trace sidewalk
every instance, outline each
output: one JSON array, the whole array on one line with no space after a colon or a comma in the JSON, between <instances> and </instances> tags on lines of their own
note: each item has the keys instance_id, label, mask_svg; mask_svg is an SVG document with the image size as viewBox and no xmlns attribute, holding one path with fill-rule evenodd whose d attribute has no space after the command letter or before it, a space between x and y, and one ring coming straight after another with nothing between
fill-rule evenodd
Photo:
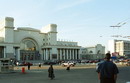
<instances>
[{"instance_id":1,"label":"sidewalk","mask_svg":"<svg viewBox=\"0 0 130 83\"><path fill-rule=\"evenodd\" d=\"M96 64L89 65L87 64L77 64L79 65L75 65L74 67L71 67L71 69L78 69L91 68L96 68ZM30 69L33 70L31 69L35 70L38 69L36 70L47 69L49 68L49 65L42 65L41 67L35 66L31 66ZM28 67L26 66L15 66L14 69L15 70L22 70L23 67L26 69L24 70L28 70ZM53 68L56 69L66 69L66 67L62 67L61 65L53 65ZM117 64L118 67L122 67L126 65L123 65Z\"/></svg>"}]
</instances>

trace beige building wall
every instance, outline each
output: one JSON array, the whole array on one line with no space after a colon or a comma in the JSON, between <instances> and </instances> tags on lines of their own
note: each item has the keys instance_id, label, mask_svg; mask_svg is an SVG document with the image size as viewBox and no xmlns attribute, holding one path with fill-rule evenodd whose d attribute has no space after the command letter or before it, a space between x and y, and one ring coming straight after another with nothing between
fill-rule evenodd
<instances>
[{"instance_id":1,"label":"beige building wall","mask_svg":"<svg viewBox=\"0 0 130 83\"><path fill-rule=\"evenodd\" d=\"M77 42L59 41L57 41L57 25L55 24L50 24L44 27L40 30L28 27L19 27L16 29L14 29L14 19L11 17L8 17L4 18L0 23L1 23L0 26L0 52L1 58L14 58L18 60L54 60L52 59L59 60L69 60L80 59L80 47Z\"/></svg>"},{"instance_id":2,"label":"beige building wall","mask_svg":"<svg viewBox=\"0 0 130 83\"><path fill-rule=\"evenodd\" d=\"M109 45L109 50L111 53L115 53L115 52L119 53L119 57L120 56L130 55L130 41L126 40L111 40L115 42L110 42L113 44ZM113 48L114 47L116 48Z\"/></svg>"},{"instance_id":3,"label":"beige building wall","mask_svg":"<svg viewBox=\"0 0 130 83\"><path fill-rule=\"evenodd\" d=\"M102 44L97 44L97 45L89 47L86 47L82 49L82 54L80 55L82 55L84 59L100 59L104 58L105 52L105 46L100 45Z\"/></svg>"}]
</instances>

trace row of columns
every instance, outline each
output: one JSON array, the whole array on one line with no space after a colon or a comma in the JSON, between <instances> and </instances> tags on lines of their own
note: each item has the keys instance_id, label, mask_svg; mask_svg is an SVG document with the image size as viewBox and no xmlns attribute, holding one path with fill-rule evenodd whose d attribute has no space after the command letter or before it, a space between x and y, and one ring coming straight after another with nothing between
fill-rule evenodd
<instances>
[{"instance_id":1,"label":"row of columns","mask_svg":"<svg viewBox=\"0 0 130 83\"><path fill-rule=\"evenodd\" d=\"M52 60L52 55L51 57L52 53L51 51L53 50L49 48L44 48L46 49L43 49L43 60Z\"/></svg>"},{"instance_id":2,"label":"row of columns","mask_svg":"<svg viewBox=\"0 0 130 83\"><path fill-rule=\"evenodd\" d=\"M52 54L52 48L45 48L42 50L43 52L41 55L41 59L44 60L54 60L52 59L59 60L73 60L80 59L79 49L68 49L58 48L57 50L57 54ZM14 48L14 55L17 60L20 60L20 48ZM4 53L3 52L4 56L3 58L6 58L6 47L3 48L4 50L3 49Z\"/></svg>"},{"instance_id":3,"label":"row of columns","mask_svg":"<svg viewBox=\"0 0 130 83\"><path fill-rule=\"evenodd\" d=\"M46 48L44 49L43 50L43 60L50 60L54 59L59 60L73 60L80 59L79 49L59 49L61 48L57 49L57 54L55 55L52 54L52 49L50 48Z\"/></svg>"},{"instance_id":4,"label":"row of columns","mask_svg":"<svg viewBox=\"0 0 130 83\"><path fill-rule=\"evenodd\" d=\"M58 58L56 59L61 60L73 60L80 59L79 50L80 49L58 49Z\"/></svg>"}]
</instances>

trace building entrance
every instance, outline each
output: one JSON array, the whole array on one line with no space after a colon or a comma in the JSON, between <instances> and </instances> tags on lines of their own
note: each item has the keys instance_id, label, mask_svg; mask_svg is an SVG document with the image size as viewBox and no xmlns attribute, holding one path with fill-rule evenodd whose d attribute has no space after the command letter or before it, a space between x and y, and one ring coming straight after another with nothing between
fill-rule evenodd
<instances>
[{"instance_id":1,"label":"building entrance","mask_svg":"<svg viewBox=\"0 0 130 83\"><path fill-rule=\"evenodd\" d=\"M39 51L38 46L35 40L31 38L26 38L24 39L23 39L20 47L21 51L20 49L20 60L24 61L27 60L40 60L40 55L38 49Z\"/></svg>"},{"instance_id":2,"label":"building entrance","mask_svg":"<svg viewBox=\"0 0 130 83\"><path fill-rule=\"evenodd\" d=\"M25 50L20 50L20 60L24 61L27 60L40 60L40 56L39 51L35 51L27 50L29 51Z\"/></svg>"}]
</instances>

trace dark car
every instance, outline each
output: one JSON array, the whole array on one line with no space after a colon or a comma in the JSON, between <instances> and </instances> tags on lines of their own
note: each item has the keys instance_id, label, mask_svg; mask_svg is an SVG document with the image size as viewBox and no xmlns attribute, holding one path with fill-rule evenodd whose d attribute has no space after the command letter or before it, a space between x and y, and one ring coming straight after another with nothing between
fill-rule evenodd
<instances>
[{"instance_id":1,"label":"dark car","mask_svg":"<svg viewBox=\"0 0 130 83\"><path fill-rule=\"evenodd\" d=\"M31 67L33 64L29 62L19 62L19 64L17 65L22 66L28 66L30 64Z\"/></svg>"},{"instance_id":2,"label":"dark car","mask_svg":"<svg viewBox=\"0 0 130 83\"><path fill-rule=\"evenodd\" d=\"M44 65L53 65L58 63L55 61L46 61L45 60Z\"/></svg>"}]
</instances>

